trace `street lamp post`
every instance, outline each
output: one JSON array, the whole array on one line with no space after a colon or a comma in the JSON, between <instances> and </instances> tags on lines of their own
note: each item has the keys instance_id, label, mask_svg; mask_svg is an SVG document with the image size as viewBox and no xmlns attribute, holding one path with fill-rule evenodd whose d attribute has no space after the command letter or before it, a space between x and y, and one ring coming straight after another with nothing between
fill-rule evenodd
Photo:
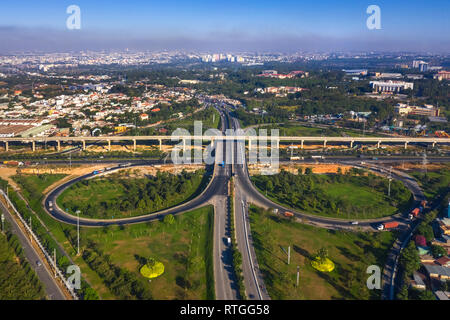
<instances>
[{"instance_id":1,"label":"street lamp post","mask_svg":"<svg viewBox=\"0 0 450 320\"><path fill-rule=\"evenodd\" d=\"M79 227L80 227L79 224L79 218L80 210L78 210L76 211L77 215L77 255L81 254L80 253L80 244Z\"/></svg>"}]
</instances>

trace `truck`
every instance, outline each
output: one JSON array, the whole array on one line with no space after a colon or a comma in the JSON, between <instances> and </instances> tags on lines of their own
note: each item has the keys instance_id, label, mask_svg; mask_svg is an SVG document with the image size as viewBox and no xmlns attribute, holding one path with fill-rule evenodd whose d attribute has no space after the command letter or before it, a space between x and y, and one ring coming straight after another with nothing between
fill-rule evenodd
<instances>
[{"instance_id":1,"label":"truck","mask_svg":"<svg viewBox=\"0 0 450 320\"><path fill-rule=\"evenodd\" d=\"M286 217L293 217L294 215L292 212L286 211L284 213L285 218Z\"/></svg>"},{"instance_id":2,"label":"truck","mask_svg":"<svg viewBox=\"0 0 450 320\"><path fill-rule=\"evenodd\" d=\"M325 159L325 157L320 155L312 155L311 158L314 159Z\"/></svg>"},{"instance_id":3,"label":"truck","mask_svg":"<svg viewBox=\"0 0 450 320\"><path fill-rule=\"evenodd\" d=\"M8 166L23 166L24 164L23 162L13 161L5 161L2 163Z\"/></svg>"},{"instance_id":4,"label":"truck","mask_svg":"<svg viewBox=\"0 0 450 320\"><path fill-rule=\"evenodd\" d=\"M377 229L380 230L384 230L391 229L395 228L399 226L398 222L393 221L395 222L389 222L383 223L379 225L378 225Z\"/></svg>"},{"instance_id":5,"label":"truck","mask_svg":"<svg viewBox=\"0 0 450 320\"><path fill-rule=\"evenodd\" d=\"M294 156L290 157L290 160L304 160L304 157Z\"/></svg>"},{"instance_id":6,"label":"truck","mask_svg":"<svg viewBox=\"0 0 450 320\"><path fill-rule=\"evenodd\" d=\"M416 217L418 216L421 211L420 208L416 208L414 209L410 212L408 216L410 220L411 220Z\"/></svg>"}]
</instances>

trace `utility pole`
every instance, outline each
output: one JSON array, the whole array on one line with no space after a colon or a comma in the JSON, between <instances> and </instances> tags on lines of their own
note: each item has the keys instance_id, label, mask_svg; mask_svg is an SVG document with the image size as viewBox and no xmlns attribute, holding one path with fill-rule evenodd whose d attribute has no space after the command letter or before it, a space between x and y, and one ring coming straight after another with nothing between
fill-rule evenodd
<instances>
[{"instance_id":1,"label":"utility pole","mask_svg":"<svg viewBox=\"0 0 450 320\"><path fill-rule=\"evenodd\" d=\"M426 150L423 154L422 165L423 165L423 169L425 173L426 176L427 172L427 157Z\"/></svg>"},{"instance_id":2,"label":"utility pole","mask_svg":"<svg viewBox=\"0 0 450 320\"><path fill-rule=\"evenodd\" d=\"M288 266L290 263L290 245L288 248Z\"/></svg>"},{"instance_id":3,"label":"utility pole","mask_svg":"<svg viewBox=\"0 0 450 320\"><path fill-rule=\"evenodd\" d=\"M80 227L79 224L79 218L80 210L77 210L77 239L77 255L80 255L80 244L79 227Z\"/></svg>"},{"instance_id":4,"label":"utility pole","mask_svg":"<svg viewBox=\"0 0 450 320\"><path fill-rule=\"evenodd\" d=\"M388 178L389 182L388 189L388 197L390 197L391 184L392 178L391 172L392 168L392 166L390 166L389 174Z\"/></svg>"}]
</instances>

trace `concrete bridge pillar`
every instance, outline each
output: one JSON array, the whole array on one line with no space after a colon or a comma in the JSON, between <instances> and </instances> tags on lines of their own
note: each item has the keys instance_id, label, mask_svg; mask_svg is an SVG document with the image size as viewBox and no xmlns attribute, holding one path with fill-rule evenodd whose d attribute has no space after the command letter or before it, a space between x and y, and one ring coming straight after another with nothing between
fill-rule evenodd
<instances>
[{"instance_id":1,"label":"concrete bridge pillar","mask_svg":"<svg viewBox=\"0 0 450 320\"><path fill-rule=\"evenodd\" d=\"M86 149L86 141L84 140L82 140L82 150L85 151Z\"/></svg>"},{"instance_id":2,"label":"concrete bridge pillar","mask_svg":"<svg viewBox=\"0 0 450 320\"><path fill-rule=\"evenodd\" d=\"M406 141L404 147L405 151L406 150L408 145L408 141Z\"/></svg>"},{"instance_id":3,"label":"concrete bridge pillar","mask_svg":"<svg viewBox=\"0 0 450 320\"><path fill-rule=\"evenodd\" d=\"M162 139L159 139L159 150L162 151Z\"/></svg>"},{"instance_id":4,"label":"concrete bridge pillar","mask_svg":"<svg viewBox=\"0 0 450 320\"><path fill-rule=\"evenodd\" d=\"M32 141L32 151L35 152L36 150L36 148L35 141Z\"/></svg>"},{"instance_id":5,"label":"concrete bridge pillar","mask_svg":"<svg viewBox=\"0 0 450 320\"><path fill-rule=\"evenodd\" d=\"M377 148L380 148L381 142L382 141L378 141L377 146Z\"/></svg>"},{"instance_id":6,"label":"concrete bridge pillar","mask_svg":"<svg viewBox=\"0 0 450 320\"><path fill-rule=\"evenodd\" d=\"M61 149L61 145L59 139L57 142L57 151L60 151Z\"/></svg>"},{"instance_id":7,"label":"concrete bridge pillar","mask_svg":"<svg viewBox=\"0 0 450 320\"><path fill-rule=\"evenodd\" d=\"M301 149L304 149L304 140L301 140Z\"/></svg>"},{"instance_id":8,"label":"concrete bridge pillar","mask_svg":"<svg viewBox=\"0 0 450 320\"><path fill-rule=\"evenodd\" d=\"M9 150L9 143L7 140L5 143L5 151L8 152Z\"/></svg>"},{"instance_id":9,"label":"concrete bridge pillar","mask_svg":"<svg viewBox=\"0 0 450 320\"><path fill-rule=\"evenodd\" d=\"M136 151L136 139L133 139L133 149L135 153Z\"/></svg>"},{"instance_id":10,"label":"concrete bridge pillar","mask_svg":"<svg viewBox=\"0 0 450 320\"><path fill-rule=\"evenodd\" d=\"M354 141L352 140L350 143L350 148L353 148Z\"/></svg>"},{"instance_id":11,"label":"concrete bridge pillar","mask_svg":"<svg viewBox=\"0 0 450 320\"><path fill-rule=\"evenodd\" d=\"M248 141L249 151L252 150L252 141L249 137Z\"/></svg>"},{"instance_id":12,"label":"concrete bridge pillar","mask_svg":"<svg viewBox=\"0 0 450 320\"><path fill-rule=\"evenodd\" d=\"M323 148L326 148L327 144L327 140L324 140L323 144Z\"/></svg>"},{"instance_id":13,"label":"concrete bridge pillar","mask_svg":"<svg viewBox=\"0 0 450 320\"><path fill-rule=\"evenodd\" d=\"M436 144L436 142L435 140L432 144L432 148L434 148Z\"/></svg>"},{"instance_id":14,"label":"concrete bridge pillar","mask_svg":"<svg viewBox=\"0 0 450 320\"><path fill-rule=\"evenodd\" d=\"M279 149L279 144L280 140L278 139L274 140L276 141L276 149Z\"/></svg>"},{"instance_id":15,"label":"concrete bridge pillar","mask_svg":"<svg viewBox=\"0 0 450 320\"><path fill-rule=\"evenodd\" d=\"M108 142L108 151L111 151L111 140L107 140Z\"/></svg>"},{"instance_id":16,"label":"concrete bridge pillar","mask_svg":"<svg viewBox=\"0 0 450 320\"><path fill-rule=\"evenodd\" d=\"M186 139L183 139L183 152L187 151L186 150Z\"/></svg>"}]
</instances>

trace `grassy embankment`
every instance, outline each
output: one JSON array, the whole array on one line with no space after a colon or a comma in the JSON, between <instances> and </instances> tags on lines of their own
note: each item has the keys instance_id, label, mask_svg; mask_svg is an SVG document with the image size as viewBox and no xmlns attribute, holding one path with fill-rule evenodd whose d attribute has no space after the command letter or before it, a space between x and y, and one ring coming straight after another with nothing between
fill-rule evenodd
<instances>
[{"instance_id":1,"label":"grassy embankment","mask_svg":"<svg viewBox=\"0 0 450 320\"><path fill-rule=\"evenodd\" d=\"M249 213L258 262L264 277L265 283L272 299L326 299L380 299L380 290L367 290L366 281L369 275L366 271L368 266L373 265L383 266L389 250L396 236L391 232L369 233L328 230L298 223L273 214L251 205ZM332 272L326 273L315 270L311 265L312 257L322 248L326 248L329 253L329 257L334 263L336 267ZM291 261L288 266L286 252L288 246L291 246ZM300 266L300 276L299 287L296 287L296 280L297 266Z\"/></svg>"},{"instance_id":2,"label":"grassy embankment","mask_svg":"<svg viewBox=\"0 0 450 320\"><path fill-rule=\"evenodd\" d=\"M316 215L346 219L367 219L378 218L395 214L409 208L411 197L409 190L400 182L395 180L391 181L391 196L388 198L388 180L371 174L365 175L362 171L351 170L357 174L338 174L334 175L316 174L301 174L295 175L285 171L273 176L257 175L252 177L252 181L260 191L274 201L288 207Z\"/></svg>"},{"instance_id":3,"label":"grassy embankment","mask_svg":"<svg viewBox=\"0 0 450 320\"><path fill-rule=\"evenodd\" d=\"M64 247L74 261L81 269L83 276L98 293L102 299L115 299L123 297L137 298L126 290L132 290L123 284L120 279L114 278L114 283L122 283L120 290L112 287L112 282L105 281L105 274L100 272L100 263L97 267L88 265L82 256L85 251L98 251L105 260L122 275L129 273L146 295L156 299L214 299L214 282L212 257L213 243L213 207L205 207L176 217L174 225L168 225L161 221L122 227L110 227L98 229L90 228L81 228L81 256L76 256L76 227L63 224L54 220L46 214L39 215L56 238ZM164 274L150 283L139 274L140 264L144 258L153 257L164 263L166 269ZM23 184L30 188L31 181L35 181L36 177L28 175L21 178ZM58 178L47 175L46 183L40 182L41 191Z\"/></svg>"}]
</instances>

